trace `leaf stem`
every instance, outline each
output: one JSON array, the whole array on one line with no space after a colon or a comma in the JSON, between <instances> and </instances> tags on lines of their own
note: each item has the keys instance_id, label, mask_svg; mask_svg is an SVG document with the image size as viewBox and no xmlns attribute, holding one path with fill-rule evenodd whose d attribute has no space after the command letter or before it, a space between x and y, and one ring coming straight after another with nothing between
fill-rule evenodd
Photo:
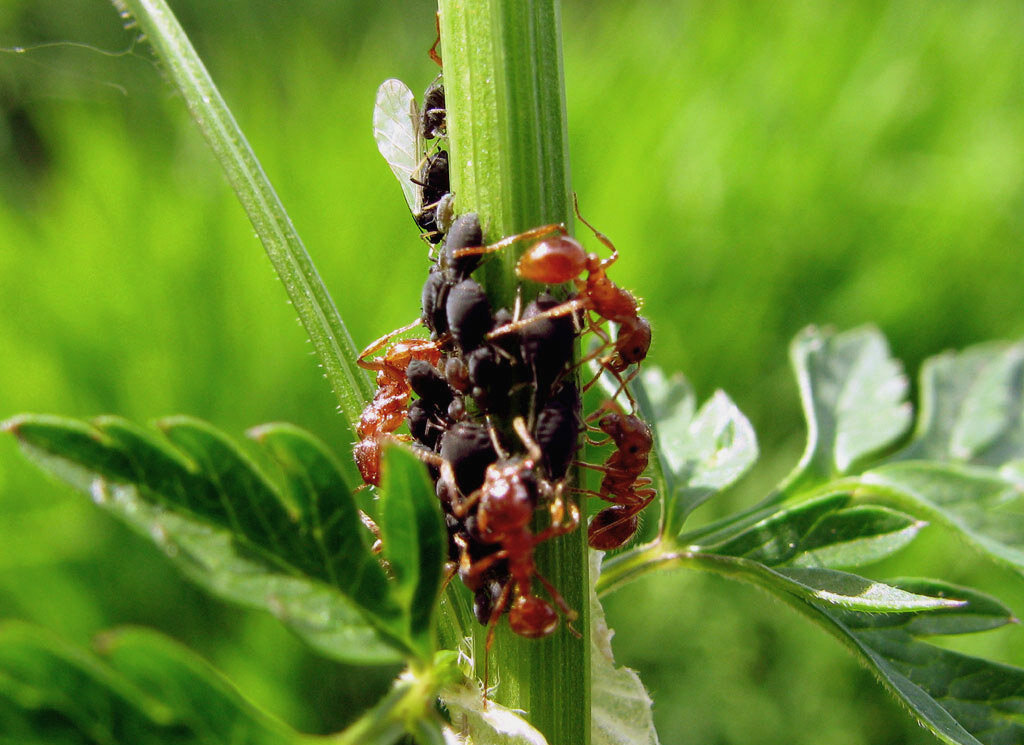
<instances>
[{"instance_id":1,"label":"leaf stem","mask_svg":"<svg viewBox=\"0 0 1024 745\"><path fill-rule=\"evenodd\" d=\"M146 36L184 100L193 119L216 156L250 219L319 357L326 376L350 425L354 427L366 402L372 395L369 378L354 364L357 350L331 298L282 204L253 152L204 66L165 0L112 0L124 18L132 17Z\"/></svg>"},{"instance_id":2,"label":"leaf stem","mask_svg":"<svg viewBox=\"0 0 1024 745\"><path fill-rule=\"evenodd\" d=\"M561 48L560 14L557 0L441 0L440 7L452 185L459 213L478 212L489 240L550 223L572 223ZM538 570L560 591L569 607L579 614L569 631L565 622L553 636L533 641L513 635L504 622L499 624L489 662L493 699L509 708L527 711L530 723L544 734L552 745L586 745L590 737L590 693L588 579L586 530L579 530L537 547ZM511 305L519 289L513 269L517 257L515 251L504 251L487 263L481 273L490 298L497 305ZM478 670L483 668L485 629L476 625L474 644ZM522 290L529 296L537 287Z\"/></svg>"}]
</instances>

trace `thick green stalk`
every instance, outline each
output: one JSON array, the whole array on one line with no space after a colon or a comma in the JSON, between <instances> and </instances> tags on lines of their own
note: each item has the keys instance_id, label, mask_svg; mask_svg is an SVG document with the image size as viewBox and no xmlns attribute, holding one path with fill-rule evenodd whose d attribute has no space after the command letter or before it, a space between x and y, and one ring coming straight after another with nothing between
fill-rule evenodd
<instances>
[{"instance_id":1,"label":"thick green stalk","mask_svg":"<svg viewBox=\"0 0 1024 745\"><path fill-rule=\"evenodd\" d=\"M372 395L369 379L354 363L357 350L289 217L254 154L197 54L164 0L112 0L124 16L133 18L152 45L171 80L180 92L194 120L216 156L250 219L318 355L327 378L349 423L355 425L366 402Z\"/></svg>"},{"instance_id":2,"label":"thick green stalk","mask_svg":"<svg viewBox=\"0 0 1024 745\"><path fill-rule=\"evenodd\" d=\"M572 223L559 11L557 0L440 0L441 24L452 181L458 213L478 211L489 241L547 223ZM580 614L568 630L564 623L552 637L527 641L511 633L501 622L490 656L490 682L497 685L491 696L499 703L527 712L528 720L555 745L587 745L590 735L589 624L587 594L586 532L582 529L538 547L538 569L561 592L569 606ZM513 269L518 252L506 251L484 269L486 287L495 303L511 304L518 284ZM475 644L478 671L483 660L485 629L477 626Z\"/></svg>"}]
</instances>

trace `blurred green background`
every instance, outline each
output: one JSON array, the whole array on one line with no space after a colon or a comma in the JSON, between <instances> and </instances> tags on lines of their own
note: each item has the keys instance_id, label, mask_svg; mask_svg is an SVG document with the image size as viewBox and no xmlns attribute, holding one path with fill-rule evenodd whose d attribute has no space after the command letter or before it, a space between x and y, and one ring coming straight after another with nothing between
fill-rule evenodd
<instances>
[{"instance_id":1,"label":"blurred green background","mask_svg":"<svg viewBox=\"0 0 1024 745\"><path fill-rule=\"evenodd\" d=\"M722 386L751 418L760 436L763 460L741 488L702 509L704 520L752 501L792 465L802 446L803 428L786 354L789 340L805 324L879 324L910 371L942 349L1024 334L1024 5L1015 1L681 2L598 4L567 0L562 10L573 185L585 214L620 246L615 279L643 296L656 333L650 362L687 373L702 398ZM347 447L331 395L245 215L152 59L103 0L5 0L0 5L0 379L0 418L23 410L85 416L114 412L139 421L177 412L200 416L236 435L252 424L281 418L309 428L342 450ZM397 186L375 149L370 123L375 88L386 77L399 77L421 91L437 72L425 53L435 37L431 3L372 3L365 0L178 0L172 2L282 197L359 345L415 317L427 260ZM269 616L229 608L189 586L148 543L20 460L10 437L0 440L0 617L28 618L81 643L113 624L148 624L188 643L226 672L247 695L299 727L318 732L338 728L383 690L394 670L351 670L313 657ZM619 659L639 670L655 701L662 743L932 743L834 642L756 590L688 573L645 579L607 600ZM1022 583L988 563L955 561L948 536L930 528L920 544L870 573L940 575L994 592L1024 614ZM981 636L961 648L1024 664L1024 630Z\"/></svg>"}]
</instances>

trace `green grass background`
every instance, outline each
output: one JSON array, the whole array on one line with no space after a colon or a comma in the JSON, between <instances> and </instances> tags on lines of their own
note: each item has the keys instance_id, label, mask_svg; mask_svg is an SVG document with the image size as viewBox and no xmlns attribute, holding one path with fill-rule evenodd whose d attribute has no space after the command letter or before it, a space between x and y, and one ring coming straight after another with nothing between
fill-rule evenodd
<instances>
[{"instance_id":1,"label":"green grass background","mask_svg":"<svg viewBox=\"0 0 1024 745\"><path fill-rule=\"evenodd\" d=\"M573 183L584 212L622 251L614 279L642 296L656 335L649 362L686 373L703 398L722 386L754 421L764 454L744 486L701 509L705 520L753 500L792 465L802 446L803 428L786 356L789 339L805 324L879 324L910 371L942 349L1024 334L1024 5L1011 0L816 3L717 1L595 4L571 0L562 9ZM331 394L245 216L144 46L134 46L113 9L101 0L7 0L0 5L0 259L0 417L27 410L87 416L113 412L140 421L172 413L192 413L236 434L255 423L284 419L309 428L342 450L347 449ZM430 2L179 0L173 4L275 184L359 345L415 317L428 261L393 178L374 148L370 120L376 85L395 76L421 91L437 72L425 54L435 35ZM30 619L81 643L113 624L152 625L198 649L259 703L308 731L329 731L349 720L386 687L393 670L353 670L317 659L267 616L229 608L188 585L148 543L21 461L10 437L0 438L0 616ZM647 578L607 600L620 660L638 669L652 692L662 743L932 743L833 641L760 592L713 578L683 574ZM981 560L955 560L949 537L931 528L919 545L871 573L940 575L997 593L1022 615L1024 596L1019 580ZM1024 665L1024 632L1015 629L982 636L960 647Z\"/></svg>"}]
</instances>

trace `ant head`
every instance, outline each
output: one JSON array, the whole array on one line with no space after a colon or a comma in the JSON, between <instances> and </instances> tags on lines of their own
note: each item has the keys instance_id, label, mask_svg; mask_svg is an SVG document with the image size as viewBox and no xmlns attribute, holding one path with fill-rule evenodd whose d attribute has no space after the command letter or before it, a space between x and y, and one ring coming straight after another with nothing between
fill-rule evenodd
<instances>
[{"instance_id":1,"label":"ant head","mask_svg":"<svg viewBox=\"0 0 1024 745\"><path fill-rule=\"evenodd\" d=\"M522 595L516 599L509 611L509 625L516 634L528 638L539 638L550 635L558 626L558 616L551 604L541 598L531 595Z\"/></svg>"},{"instance_id":2,"label":"ant head","mask_svg":"<svg viewBox=\"0 0 1024 745\"><path fill-rule=\"evenodd\" d=\"M620 325L619 331L615 346L618 355L626 366L643 361L646 357L651 343L651 327L648 320L640 316L635 316L623 321Z\"/></svg>"},{"instance_id":3,"label":"ant head","mask_svg":"<svg viewBox=\"0 0 1024 745\"><path fill-rule=\"evenodd\" d=\"M577 278L587 267L587 253L581 243L570 236L560 235L534 243L521 257L516 268L517 274L522 278L545 284L561 284Z\"/></svg>"},{"instance_id":4,"label":"ant head","mask_svg":"<svg viewBox=\"0 0 1024 745\"><path fill-rule=\"evenodd\" d=\"M612 437L617 444L623 438L623 424L625 416L617 411L611 411L600 418L599 423L600 429L606 434Z\"/></svg>"}]
</instances>

